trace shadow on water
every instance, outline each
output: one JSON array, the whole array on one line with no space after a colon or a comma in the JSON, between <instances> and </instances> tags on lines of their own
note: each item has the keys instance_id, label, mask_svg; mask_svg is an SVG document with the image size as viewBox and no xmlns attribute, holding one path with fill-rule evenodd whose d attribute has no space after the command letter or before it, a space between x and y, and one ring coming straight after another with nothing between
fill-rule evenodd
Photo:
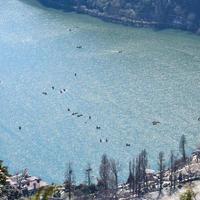
<instances>
[{"instance_id":1,"label":"shadow on water","mask_svg":"<svg viewBox=\"0 0 200 200\"><path fill-rule=\"evenodd\" d=\"M50 8L62 10L64 12L68 12L71 10L67 9L67 7L62 7L62 8L55 3L51 4L46 3L42 3L42 1L40 0L17 0L25 4L35 7L45 10L48 10Z\"/></svg>"},{"instance_id":2,"label":"shadow on water","mask_svg":"<svg viewBox=\"0 0 200 200\"><path fill-rule=\"evenodd\" d=\"M40 8L44 8L38 0L17 0L24 3L28 5Z\"/></svg>"}]
</instances>

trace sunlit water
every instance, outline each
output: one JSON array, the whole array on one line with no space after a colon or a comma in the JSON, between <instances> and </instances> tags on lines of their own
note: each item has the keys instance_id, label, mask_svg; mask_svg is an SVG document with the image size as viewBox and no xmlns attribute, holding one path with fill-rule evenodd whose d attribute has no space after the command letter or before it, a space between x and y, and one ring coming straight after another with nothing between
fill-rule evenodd
<instances>
[{"instance_id":1,"label":"sunlit water","mask_svg":"<svg viewBox=\"0 0 200 200\"><path fill-rule=\"evenodd\" d=\"M77 181L84 181L84 168L89 161L97 174L101 155L105 153L118 160L122 163L121 180L126 180L128 161L138 154L145 147L149 153L150 167L156 169L156 160L158 152L162 150L166 152L166 157L172 148L177 152L179 139L182 134L187 135L189 152L199 141L200 131L200 123L197 119L200 115L200 37L191 34L174 30L156 31L149 29L137 29L103 22L97 19L82 15L61 12L49 9L44 9L16 0L0 1L0 96L0 159L4 160L12 172L25 168L29 169L32 174L40 176L50 182L61 182L63 179L66 163L72 161L75 171ZM82 117L72 116L72 112L77 112L84 115ZM160 125L155 126L151 125L153 120L160 121ZM66 89L66 92L60 93L60 89ZM96 130L96 126L100 126L101 130ZM131 147L126 147L126 143L130 143ZM82 49L75 48L81 44ZM48 96L41 93L47 92ZM122 50L122 54L117 52ZM70 107L70 112L66 110ZM55 90L50 89L54 86Z\"/></svg>"}]
</instances>

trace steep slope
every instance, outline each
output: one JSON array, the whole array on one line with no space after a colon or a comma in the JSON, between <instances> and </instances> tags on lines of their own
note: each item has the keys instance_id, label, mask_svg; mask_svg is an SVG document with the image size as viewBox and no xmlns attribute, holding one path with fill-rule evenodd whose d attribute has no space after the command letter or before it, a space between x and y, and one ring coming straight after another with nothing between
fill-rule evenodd
<instances>
[{"instance_id":1,"label":"steep slope","mask_svg":"<svg viewBox=\"0 0 200 200\"><path fill-rule=\"evenodd\" d=\"M200 1L196 0L139 0L73 0L75 1L67 0L38 0L42 3L51 7L64 9L73 10L102 18L102 19L125 24L129 25L142 26L155 26L159 28L168 28L166 27L178 28L195 32L200 33Z\"/></svg>"}]
</instances>

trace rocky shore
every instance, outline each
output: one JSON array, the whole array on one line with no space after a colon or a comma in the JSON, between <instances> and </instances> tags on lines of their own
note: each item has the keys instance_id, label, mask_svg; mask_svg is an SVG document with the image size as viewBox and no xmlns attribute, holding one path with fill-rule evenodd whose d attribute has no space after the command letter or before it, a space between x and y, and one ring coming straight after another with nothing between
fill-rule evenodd
<instances>
[{"instance_id":1,"label":"rocky shore","mask_svg":"<svg viewBox=\"0 0 200 200\"><path fill-rule=\"evenodd\" d=\"M139 27L156 27L160 24L158 22L154 21L139 20L123 17L115 15L116 16L111 15L107 13L99 12L99 10L95 9L89 9L85 6L82 6L80 7L75 6L73 7L74 11L75 11L79 13L87 14L91 16L97 17L105 21L111 22L113 23L117 23L130 26Z\"/></svg>"},{"instance_id":2,"label":"rocky shore","mask_svg":"<svg viewBox=\"0 0 200 200\"><path fill-rule=\"evenodd\" d=\"M183 0L180 1L176 0L167 1L159 0L135 1L123 0L65 0L39 0L42 4L46 6L69 11L75 11L79 13L87 14L101 19L106 21L128 25L136 27L142 27L165 28L173 28L191 31L200 34L200 15L198 11L200 8L200 2L193 0L188 3Z\"/></svg>"}]
</instances>

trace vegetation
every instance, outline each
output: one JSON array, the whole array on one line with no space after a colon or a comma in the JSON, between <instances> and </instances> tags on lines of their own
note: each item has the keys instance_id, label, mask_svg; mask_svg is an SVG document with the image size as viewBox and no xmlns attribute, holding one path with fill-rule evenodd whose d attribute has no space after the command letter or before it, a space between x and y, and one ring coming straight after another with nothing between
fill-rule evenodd
<instances>
[{"instance_id":1,"label":"vegetation","mask_svg":"<svg viewBox=\"0 0 200 200\"><path fill-rule=\"evenodd\" d=\"M1 159L0 162L0 185L5 185L6 183L6 177L9 176L8 169L7 167L3 165L3 161Z\"/></svg>"},{"instance_id":2,"label":"vegetation","mask_svg":"<svg viewBox=\"0 0 200 200\"><path fill-rule=\"evenodd\" d=\"M47 186L49 187L44 187L40 188L33 198L31 199L34 200L47 200L53 195L55 188L54 186Z\"/></svg>"},{"instance_id":3,"label":"vegetation","mask_svg":"<svg viewBox=\"0 0 200 200\"><path fill-rule=\"evenodd\" d=\"M186 161L186 154L185 150L186 140L185 135L182 135L180 141L180 145L179 146L180 152L182 156L182 160L185 165Z\"/></svg>"},{"instance_id":4,"label":"vegetation","mask_svg":"<svg viewBox=\"0 0 200 200\"><path fill-rule=\"evenodd\" d=\"M158 157L159 161L158 163L159 167L159 194L161 194L163 187L163 180L165 167L164 160L164 153L162 152L159 153L159 159Z\"/></svg>"},{"instance_id":5,"label":"vegetation","mask_svg":"<svg viewBox=\"0 0 200 200\"><path fill-rule=\"evenodd\" d=\"M187 190L187 191L181 195L180 200L195 200L196 195L192 189L190 188L188 189Z\"/></svg>"},{"instance_id":6,"label":"vegetation","mask_svg":"<svg viewBox=\"0 0 200 200\"><path fill-rule=\"evenodd\" d=\"M192 177L189 175L189 179L179 171L181 169L190 162L190 158L186 156L186 138L183 134L180 139L179 145L180 157L175 157L173 152L171 151L169 160L170 166L166 169L166 163L165 159L164 152L160 152L158 156L158 171L157 175L158 179L153 179L147 174L148 158L148 154L146 150L142 150L140 154L135 158L129 162L129 175L127 181L128 187L129 185L130 194L140 197L145 194L149 192L157 190L161 195L164 185L164 181L166 178L166 172L169 172L169 176L170 188L171 193L175 191L176 186L180 186L180 184L186 181L190 181ZM99 177L96 185L91 183L91 175L92 169L89 163L86 169L86 181L87 185L81 184L80 186L74 187L74 193L83 195L87 196L87 200L95 196L91 195L94 194L97 199L117 199L119 194L118 193L118 187L119 189L118 181L120 173L121 168L119 162L113 159L109 159L107 155L103 153L101 160L99 168ZM185 194L194 196L194 193L191 193L191 190L189 190ZM191 170L189 168L185 168L188 174L191 174ZM93 190L88 189L92 184Z\"/></svg>"},{"instance_id":7,"label":"vegetation","mask_svg":"<svg viewBox=\"0 0 200 200\"><path fill-rule=\"evenodd\" d=\"M68 192L69 196L68 195L69 200L72 198L72 193L74 190L75 181L74 178L75 180L74 176L74 172L72 168L72 165L69 161L67 168L67 170L65 174L65 183L64 181L65 192Z\"/></svg>"},{"instance_id":8,"label":"vegetation","mask_svg":"<svg viewBox=\"0 0 200 200\"><path fill-rule=\"evenodd\" d=\"M170 155L168 168L166 168L166 163L164 151L158 154L158 173L148 173L148 154L146 150L141 151L136 158L129 162L129 174L126 185L129 189L129 196L140 197L152 191L157 191L160 195L166 183L166 178L171 193L173 193L177 187L179 187L186 182L191 183L192 180L200 179L200 177L192 171L190 167L191 159L186 153L186 137L182 134L179 145L180 156L176 157L172 151ZM75 183L75 176L73 167L71 162L68 163L66 168L64 184L61 186L57 186L53 185L40 188L30 200L46 200L51 197L60 198L63 191L65 195L65 198L69 199L103 199L101 200L110 199L117 199L123 194L119 194L119 180L121 168L119 162L111 158L111 159L105 154L103 154L99 168L99 177L96 182L93 182L92 177L92 166L88 163L85 170L85 175L86 179L84 183L77 185ZM19 179L19 189L10 188L6 181L6 180L9 175L8 171L1 160L0 165L0 185L1 191L0 198L3 198L7 200L12 200L20 199L22 195L20 187L21 183ZM181 195L180 200L190 200L195 199L196 194L195 194L190 187L186 192ZM197 157L196 162L198 162L199 155L197 150ZM181 173L183 168L186 172L186 174Z\"/></svg>"},{"instance_id":9,"label":"vegetation","mask_svg":"<svg viewBox=\"0 0 200 200\"><path fill-rule=\"evenodd\" d=\"M88 10L92 11L92 15L100 16L97 14L99 13L104 16L104 19L112 18L125 23L131 20L153 22L157 22L157 28L174 27L194 31L200 33L200 0L56 0L58 1L50 0L38 0L46 5L57 8L71 9L72 11L76 7L76 11L90 13L86 11Z\"/></svg>"},{"instance_id":10,"label":"vegetation","mask_svg":"<svg viewBox=\"0 0 200 200\"><path fill-rule=\"evenodd\" d=\"M164 152L160 152L158 156L158 171L153 180L147 173L148 159L148 155L146 150L142 150L140 154L135 158L129 162L129 175L127 181L128 187L129 185L130 195L140 197L151 191L158 191L161 195L164 185L164 180L168 179L170 183L169 187L172 194L174 192L177 186L180 187L180 184L191 181L192 179L190 167L188 167L191 160L190 157L186 157L186 137L182 134L179 144L180 157L175 157L173 152L171 150L170 159L169 157L170 164L168 168L166 168ZM94 199L94 195L96 199L117 199L119 194L118 191L119 185L118 181L120 174L121 168L119 162L113 159L109 159L107 155L103 153L101 160L99 168L99 177L97 180L97 184L92 183L91 172L92 174L92 168L89 163L85 171L86 177L86 184L81 184L76 187L74 180L74 171L71 164L69 164L67 170L66 174L67 174L65 182L65 191L68 195L68 199L76 199L77 196L79 200L80 199ZM181 200L191 194L191 191L188 190L183 196ZM183 175L180 170L184 168L189 175L187 176ZM169 173L168 177L166 177L166 173ZM192 193L193 197L195 195Z\"/></svg>"}]
</instances>

